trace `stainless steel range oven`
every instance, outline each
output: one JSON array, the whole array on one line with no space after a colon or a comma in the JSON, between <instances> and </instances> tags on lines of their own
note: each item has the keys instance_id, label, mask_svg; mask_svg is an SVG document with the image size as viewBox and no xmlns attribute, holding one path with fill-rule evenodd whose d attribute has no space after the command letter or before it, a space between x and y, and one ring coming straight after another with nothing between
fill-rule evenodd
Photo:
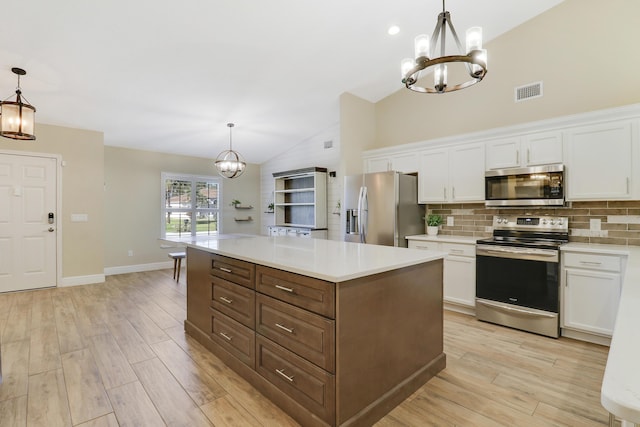
<instances>
[{"instance_id":1,"label":"stainless steel range oven","mask_svg":"<svg viewBox=\"0 0 640 427\"><path fill-rule=\"evenodd\" d=\"M566 217L535 216L495 216L493 220L493 238L477 240L476 253L476 318L482 320L557 338L559 334L559 273L560 245L568 241L568 221Z\"/></svg>"}]
</instances>

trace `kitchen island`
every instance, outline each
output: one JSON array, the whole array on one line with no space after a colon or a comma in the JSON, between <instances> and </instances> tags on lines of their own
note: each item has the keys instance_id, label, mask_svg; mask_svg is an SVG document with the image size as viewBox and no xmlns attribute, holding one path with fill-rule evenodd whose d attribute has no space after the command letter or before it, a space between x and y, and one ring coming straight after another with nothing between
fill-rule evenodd
<instances>
[{"instance_id":1,"label":"kitchen island","mask_svg":"<svg viewBox=\"0 0 640 427\"><path fill-rule=\"evenodd\" d=\"M244 236L234 239L215 239L186 242L187 248L187 316L185 330L291 416L304 426L372 425L446 366L443 348L442 275L444 253L316 239L281 237Z\"/></svg>"}]
</instances>

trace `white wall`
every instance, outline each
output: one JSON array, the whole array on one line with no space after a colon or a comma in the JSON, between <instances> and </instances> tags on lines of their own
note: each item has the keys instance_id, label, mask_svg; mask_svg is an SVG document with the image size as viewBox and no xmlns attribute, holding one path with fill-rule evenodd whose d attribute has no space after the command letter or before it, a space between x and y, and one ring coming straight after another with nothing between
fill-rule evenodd
<instances>
[{"instance_id":1,"label":"white wall","mask_svg":"<svg viewBox=\"0 0 640 427\"><path fill-rule=\"evenodd\" d=\"M328 238L334 240L341 240L340 225L340 216L333 213L338 202L342 197L342 189L343 177L339 175L340 159L340 132L339 123L300 143L291 149L277 155L261 165L261 202L260 209L262 213L260 234L266 235L268 231L267 227L274 224L275 218L274 214L265 213L269 203L273 202L274 179L272 173L310 167L323 167L338 173L336 178L328 178L327 186L328 228ZM324 149L325 141L332 141L332 148Z\"/></svg>"}]
</instances>

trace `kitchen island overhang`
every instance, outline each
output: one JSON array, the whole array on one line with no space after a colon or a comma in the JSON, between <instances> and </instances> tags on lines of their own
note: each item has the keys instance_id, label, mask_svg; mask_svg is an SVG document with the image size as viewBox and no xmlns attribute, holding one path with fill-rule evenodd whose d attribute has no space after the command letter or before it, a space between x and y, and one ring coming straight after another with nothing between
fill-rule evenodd
<instances>
[{"instance_id":1,"label":"kitchen island overhang","mask_svg":"<svg viewBox=\"0 0 640 427\"><path fill-rule=\"evenodd\" d=\"M187 316L184 329L292 417L304 425L369 425L383 416L446 366L443 347L442 278L444 253L410 249L313 239L256 236L233 239L217 239L187 243Z\"/></svg>"}]
</instances>

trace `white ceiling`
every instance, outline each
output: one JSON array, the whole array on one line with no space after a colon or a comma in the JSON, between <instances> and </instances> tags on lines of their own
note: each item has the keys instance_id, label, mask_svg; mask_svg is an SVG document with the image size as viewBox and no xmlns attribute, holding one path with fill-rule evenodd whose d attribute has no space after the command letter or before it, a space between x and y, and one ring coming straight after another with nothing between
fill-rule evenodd
<instances>
[{"instance_id":1,"label":"white ceiling","mask_svg":"<svg viewBox=\"0 0 640 427\"><path fill-rule=\"evenodd\" d=\"M139 149L213 158L229 144L227 122L234 122L233 145L251 163L262 163L294 145L335 125L339 119L339 96L347 91L374 103L401 88L399 65L401 58L413 56L413 38L420 33L431 33L443 4L438 0L411 1L407 0L251 0L18 0L3 2L0 32L0 97L5 100L16 88L16 76L9 70L15 65L28 71L21 81L23 94L37 109L37 122L103 131L105 144ZM561 0L449 0L446 5L460 37L469 26L482 25L486 42L561 2ZM389 25L398 24L402 31L396 36L387 35Z\"/></svg>"}]
</instances>

